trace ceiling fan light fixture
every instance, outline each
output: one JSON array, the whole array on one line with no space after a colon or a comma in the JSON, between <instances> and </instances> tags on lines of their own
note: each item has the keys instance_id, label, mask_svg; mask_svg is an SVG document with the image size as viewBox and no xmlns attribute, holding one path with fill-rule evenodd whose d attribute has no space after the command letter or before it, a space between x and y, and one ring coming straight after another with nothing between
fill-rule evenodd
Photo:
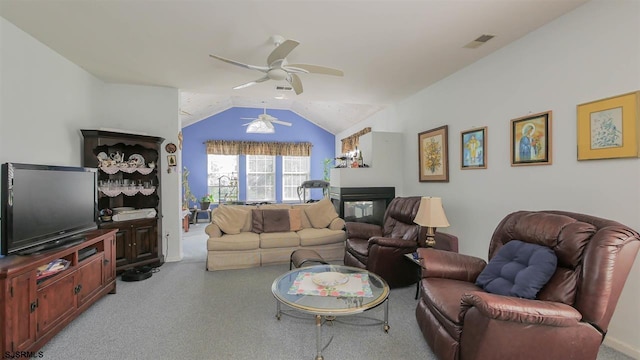
<instances>
[{"instance_id":1,"label":"ceiling fan light fixture","mask_svg":"<svg viewBox=\"0 0 640 360\"><path fill-rule=\"evenodd\" d=\"M264 134L275 133L275 128L269 123L265 121L253 121L247 126L246 133L255 133Z\"/></svg>"}]
</instances>

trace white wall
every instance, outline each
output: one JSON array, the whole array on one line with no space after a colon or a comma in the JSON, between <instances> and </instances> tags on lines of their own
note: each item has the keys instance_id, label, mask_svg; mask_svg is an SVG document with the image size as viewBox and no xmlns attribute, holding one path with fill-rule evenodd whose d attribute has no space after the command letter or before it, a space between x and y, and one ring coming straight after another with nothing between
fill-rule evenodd
<instances>
[{"instance_id":1,"label":"white wall","mask_svg":"<svg viewBox=\"0 0 640 360\"><path fill-rule=\"evenodd\" d=\"M178 90L174 88L110 84L105 84L97 128L102 127L141 132L164 138L160 160L164 169L167 169L166 152L163 146L171 142L178 145L179 121L179 97ZM165 171L161 174L162 220L163 252L167 261L179 261L182 257L180 212L181 208L179 188L180 175L176 170L169 173ZM179 151L176 157L181 158Z\"/></svg>"},{"instance_id":2,"label":"white wall","mask_svg":"<svg viewBox=\"0 0 640 360\"><path fill-rule=\"evenodd\" d=\"M4 19L0 17L0 162L16 162L76 166L82 165L82 137L79 129L112 128L145 132L150 135L159 136L177 144L179 98L177 89L155 87L106 84L45 46ZM162 177L163 245L167 261L181 260L179 206L179 176L175 173L170 174L164 173Z\"/></svg>"},{"instance_id":3,"label":"white wall","mask_svg":"<svg viewBox=\"0 0 640 360\"><path fill-rule=\"evenodd\" d=\"M629 92L640 90L640 2L633 0L595 1L588 3L506 47L396 105L394 109L380 112L377 117L335 136L340 139L366 126L372 126L373 132L398 121L405 134L404 195L429 195L442 197L451 227L443 230L459 236L461 252L486 258L489 240L496 225L506 214L515 210L559 209L586 213L617 220L640 231L640 159L618 159L577 162L576 157L576 105L586 102ZM511 119L548 110L553 110L552 140L553 165L511 167L509 155L509 128ZM635 358L640 358L640 304L640 260L637 260L618 304L605 343ZM442 125L449 125L449 151L450 183L419 183L417 177L417 133ZM488 168L484 170L460 170L460 131L478 126L488 126Z\"/></svg>"},{"instance_id":4,"label":"white wall","mask_svg":"<svg viewBox=\"0 0 640 360\"><path fill-rule=\"evenodd\" d=\"M82 127L92 127L95 117L98 96L102 88L102 82L51 50L4 19L0 17L0 162L17 162L43 164L79 166L81 161L82 138L78 130Z\"/></svg>"}]
</instances>

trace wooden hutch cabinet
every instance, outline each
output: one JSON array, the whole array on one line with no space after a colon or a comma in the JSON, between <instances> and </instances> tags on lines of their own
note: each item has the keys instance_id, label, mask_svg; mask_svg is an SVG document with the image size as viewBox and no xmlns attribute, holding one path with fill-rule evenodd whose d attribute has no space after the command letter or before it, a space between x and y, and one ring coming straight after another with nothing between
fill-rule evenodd
<instances>
[{"instance_id":1,"label":"wooden hutch cabinet","mask_svg":"<svg viewBox=\"0 0 640 360\"><path fill-rule=\"evenodd\" d=\"M117 229L116 240L116 270L120 272L130 268L144 265L159 266L165 261L162 251L161 204L161 145L164 139L160 137L96 130L81 130L84 139L83 166L98 168L98 205L100 213L106 215L108 211L113 211L111 220L101 216L100 229Z\"/></svg>"},{"instance_id":2,"label":"wooden hutch cabinet","mask_svg":"<svg viewBox=\"0 0 640 360\"><path fill-rule=\"evenodd\" d=\"M0 326L3 330L0 334L0 353L4 357L26 357L24 352L36 352L58 332L96 301L108 293L116 293L115 252L115 230L95 230L86 233L86 240L79 244L57 248L26 256L10 255L0 258ZM39 275L38 268L62 258L68 262L68 267L52 275L46 276Z\"/></svg>"}]
</instances>

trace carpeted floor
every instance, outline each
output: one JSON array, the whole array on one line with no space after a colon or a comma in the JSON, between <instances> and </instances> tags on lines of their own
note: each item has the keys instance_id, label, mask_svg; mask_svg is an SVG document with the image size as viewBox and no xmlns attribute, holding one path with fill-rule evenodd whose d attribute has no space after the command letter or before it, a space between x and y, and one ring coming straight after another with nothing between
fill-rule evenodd
<instances>
[{"instance_id":1,"label":"carpeted floor","mask_svg":"<svg viewBox=\"0 0 640 360\"><path fill-rule=\"evenodd\" d=\"M205 245L204 224L198 224L185 234L183 252L185 256L182 262L164 264L151 278L138 282L123 282L118 280L116 295L107 295L70 324L42 349L43 359L189 359L271 359L288 360L313 359L315 355L315 339L314 320L308 316L297 317L285 316L279 321L275 318L276 303L270 289L273 280L288 270L288 264L249 269L205 272ZM335 323L331 326L323 326L323 341L333 338L323 353L326 360L391 359L418 360L435 359L419 331L415 318L415 286L391 290L389 308L390 332L385 334L381 325L359 326L370 321L348 318L356 324ZM603 345L597 360L632 360ZM378 307L364 315L382 319L384 308Z\"/></svg>"}]
</instances>

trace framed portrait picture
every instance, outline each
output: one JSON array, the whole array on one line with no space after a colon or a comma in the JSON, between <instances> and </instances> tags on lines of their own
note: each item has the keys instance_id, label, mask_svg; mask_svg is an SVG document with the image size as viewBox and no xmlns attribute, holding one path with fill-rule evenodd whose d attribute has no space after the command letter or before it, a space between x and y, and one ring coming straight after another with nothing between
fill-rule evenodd
<instances>
[{"instance_id":1,"label":"framed portrait picture","mask_svg":"<svg viewBox=\"0 0 640 360\"><path fill-rule=\"evenodd\" d=\"M639 123L640 91L577 105L577 130L578 160L640 157L640 152L638 134L640 130Z\"/></svg>"},{"instance_id":2,"label":"framed portrait picture","mask_svg":"<svg viewBox=\"0 0 640 360\"><path fill-rule=\"evenodd\" d=\"M419 182L448 182L448 125L422 132L418 134L419 166Z\"/></svg>"},{"instance_id":3,"label":"framed portrait picture","mask_svg":"<svg viewBox=\"0 0 640 360\"><path fill-rule=\"evenodd\" d=\"M540 165L550 165L552 162L552 140L551 136L552 116L552 111L547 111L511 120L511 143L510 141L511 166Z\"/></svg>"},{"instance_id":4,"label":"framed portrait picture","mask_svg":"<svg viewBox=\"0 0 640 360\"><path fill-rule=\"evenodd\" d=\"M474 169L487 169L487 127L481 127L463 131L461 133L461 170Z\"/></svg>"}]
</instances>

